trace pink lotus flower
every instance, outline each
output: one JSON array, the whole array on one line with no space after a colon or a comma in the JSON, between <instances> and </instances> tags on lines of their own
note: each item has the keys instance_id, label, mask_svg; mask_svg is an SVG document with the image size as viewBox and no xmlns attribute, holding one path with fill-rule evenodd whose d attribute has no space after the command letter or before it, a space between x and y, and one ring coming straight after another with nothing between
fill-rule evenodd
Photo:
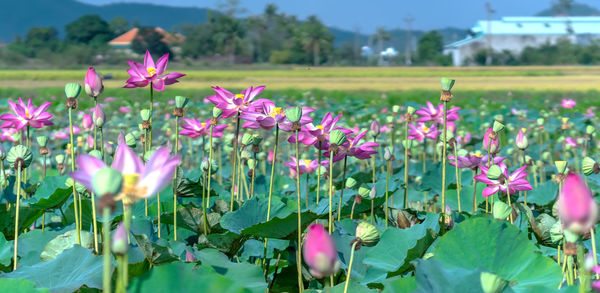
<instances>
[{"instance_id":1,"label":"pink lotus flower","mask_svg":"<svg viewBox=\"0 0 600 293\"><path fill-rule=\"evenodd\" d=\"M182 118L185 123L181 126L182 130L178 134L192 138L196 138L210 135L211 119L208 119L203 122L196 118L192 119ZM223 130L227 128L227 125L214 125L213 130L212 137L223 137Z\"/></svg>"},{"instance_id":2,"label":"pink lotus flower","mask_svg":"<svg viewBox=\"0 0 600 293\"><path fill-rule=\"evenodd\" d=\"M27 126L34 128L40 128L49 125L54 125L50 120L54 115L44 111L53 103L47 102L43 103L40 107L35 108L32 104L31 99L29 99L27 105L19 98L18 104L11 101L8 101L10 107L15 114L7 113L1 115L0 120L5 121L0 127L3 128L14 128L19 130Z\"/></svg>"},{"instance_id":3,"label":"pink lotus flower","mask_svg":"<svg viewBox=\"0 0 600 293\"><path fill-rule=\"evenodd\" d=\"M116 170L122 173L124 177L124 183L121 194L115 197L115 200L125 200L131 203L138 199L151 197L164 188L171 182L177 166L181 161L179 156L169 156L169 148L163 147L156 150L145 165L139 156L130 148L125 143L120 143L117 148L113 162L111 167ZM90 190L93 190L92 184L92 178L97 171L108 166L103 161L87 154L80 154L76 160L80 169L69 174L74 180L83 185Z\"/></svg>"},{"instance_id":4,"label":"pink lotus flower","mask_svg":"<svg viewBox=\"0 0 600 293\"><path fill-rule=\"evenodd\" d=\"M526 115L528 111L529 110L521 109L511 108L511 112L513 115L520 116L526 116Z\"/></svg>"},{"instance_id":5,"label":"pink lotus flower","mask_svg":"<svg viewBox=\"0 0 600 293\"><path fill-rule=\"evenodd\" d=\"M336 273L339 268L340 263L337 257L337 251L333 239L325 230L321 224L314 224L308 227L308 231L305 238L303 248L303 256L305 263L309 266L311 274L317 278L322 278Z\"/></svg>"},{"instance_id":6,"label":"pink lotus flower","mask_svg":"<svg viewBox=\"0 0 600 293\"><path fill-rule=\"evenodd\" d=\"M564 182L558 200L559 214L563 227L564 228L575 233L580 234L589 232L596 222L597 216L597 205L590 190L586 185L583 179L578 175L573 173L569 173Z\"/></svg>"},{"instance_id":7,"label":"pink lotus flower","mask_svg":"<svg viewBox=\"0 0 600 293\"><path fill-rule=\"evenodd\" d=\"M467 134L462 135L458 135L457 137L457 141L459 145L466 145L470 143L472 138L472 136L470 132L465 133Z\"/></svg>"},{"instance_id":8,"label":"pink lotus flower","mask_svg":"<svg viewBox=\"0 0 600 293\"><path fill-rule=\"evenodd\" d=\"M421 116L416 120L419 122L434 122L439 124L443 124L443 104L439 104L436 108L431 102L427 101L427 107L422 107L415 113ZM447 111L446 117L447 121L454 121L459 119L458 113L459 107L453 107Z\"/></svg>"},{"instance_id":9,"label":"pink lotus flower","mask_svg":"<svg viewBox=\"0 0 600 293\"><path fill-rule=\"evenodd\" d=\"M247 120L241 127L255 129L261 128L266 129L273 129L277 124L282 131L290 132L292 124L287 118L284 110L280 107L276 107L274 103L265 99L261 106L255 109L259 111L244 111L240 116L241 119ZM312 119L307 116L307 114L313 112L314 109L306 107L302 107L302 115L299 123L301 126L312 122Z\"/></svg>"},{"instance_id":10,"label":"pink lotus flower","mask_svg":"<svg viewBox=\"0 0 600 293\"><path fill-rule=\"evenodd\" d=\"M268 100L261 99L254 101L255 98L264 90L265 86L259 86L255 88L251 86L239 94L234 94L220 87L216 86L212 87L216 94L205 99L210 102L223 111L222 118L228 118L246 111L256 112L263 102Z\"/></svg>"},{"instance_id":11,"label":"pink lotus flower","mask_svg":"<svg viewBox=\"0 0 600 293\"><path fill-rule=\"evenodd\" d=\"M92 117L90 114L86 113L85 113L82 118L82 127L85 131L89 131L93 130L94 127Z\"/></svg>"},{"instance_id":12,"label":"pink lotus flower","mask_svg":"<svg viewBox=\"0 0 600 293\"><path fill-rule=\"evenodd\" d=\"M119 111L122 113L127 114L125 113L130 113L131 111L131 109L130 108L125 106L121 106L120 108L119 106Z\"/></svg>"},{"instance_id":13,"label":"pink lotus flower","mask_svg":"<svg viewBox=\"0 0 600 293\"><path fill-rule=\"evenodd\" d=\"M490 136L493 130L492 128L488 128L484 136L483 143L483 147L486 152L487 152L489 147L489 149L490 153L495 154L499 149L499 140L498 138L494 139L490 139ZM490 144L491 141L491 146Z\"/></svg>"},{"instance_id":14,"label":"pink lotus flower","mask_svg":"<svg viewBox=\"0 0 600 293\"><path fill-rule=\"evenodd\" d=\"M0 142L8 141L13 142L15 142L15 140L14 136L17 132L17 130L13 128L1 128L0 131Z\"/></svg>"},{"instance_id":15,"label":"pink lotus flower","mask_svg":"<svg viewBox=\"0 0 600 293\"><path fill-rule=\"evenodd\" d=\"M144 87L150 84L156 91L163 91L166 85L170 85L178 82L178 78L185 76L185 74L175 72L163 75L167 67L169 54L168 53L159 58L156 64L155 64L149 51L147 51L144 60L144 64L139 63L128 60L127 61L131 68L126 71L130 74L130 78L125 82L127 83L123 88L131 88Z\"/></svg>"},{"instance_id":16,"label":"pink lotus flower","mask_svg":"<svg viewBox=\"0 0 600 293\"><path fill-rule=\"evenodd\" d=\"M568 147L577 147L577 143L576 140L570 137L566 137L565 140L565 146Z\"/></svg>"},{"instance_id":17,"label":"pink lotus flower","mask_svg":"<svg viewBox=\"0 0 600 293\"><path fill-rule=\"evenodd\" d=\"M51 137L55 139L63 140L68 139L70 138L69 133L62 130L59 130L51 134Z\"/></svg>"},{"instance_id":18,"label":"pink lotus flower","mask_svg":"<svg viewBox=\"0 0 600 293\"><path fill-rule=\"evenodd\" d=\"M315 171L318 167L318 160L312 160L306 159L308 160L301 160L300 159L298 168L299 166L300 175L307 174L311 174L315 172ZM296 157L290 155L291 161L285 163L284 166L288 167L290 170L290 177L295 178L296 178L296 167L297 161ZM322 161L321 164L322 166L326 166L328 165L328 161Z\"/></svg>"},{"instance_id":19,"label":"pink lotus flower","mask_svg":"<svg viewBox=\"0 0 600 293\"><path fill-rule=\"evenodd\" d=\"M268 154L267 159L268 163L272 164L274 159L274 153L271 149Z\"/></svg>"},{"instance_id":20,"label":"pink lotus flower","mask_svg":"<svg viewBox=\"0 0 600 293\"><path fill-rule=\"evenodd\" d=\"M320 124L315 126L311 123L306 125L298 135L299 141L305 145L313 145L317 148L319 148L319 145L321 150L327 150L329 147L329 133L335 129L339 129L347 135L351 133L351 130L345 129L336 125L343 114L340 114L334 118L333 117L332 113L327 113L322 120ZM288 140L289 143L295 143L296 136L292 135Z\"/></svg>"},{"instance_id":21,"label":"pink lotus flower","mask_svg":"<svg viewBox=\"0 0 600 293\"><path fill-rule=\"evenodd\" d=\"M428 138L432 140L436 140L441 131L438 129L436 124L432 124L430 128L424 123L418 123L416 127L414 124L409 124L409 128L408 133L409 133L408 140L415 140L421 142L426 138Z\"/></svg>"},{"instance_id":22,"label":"pink lotus flower","mask_svg":"<svg viewBox=\"0 0 600 293\"><path fill-rule=\"evenodd\" d=\"M373 142L367 142L360 144L359 143L366 134L368 130L365 130L357 135L356 137L348 137L348 139L338 150L337 154L335 154L333 158L333 163L342 160L346 156L354 157L361 160L370 159L372 155L377 153L376 149L380 144ZM329 152L325 152L323 156L329 157Z\"/></svg>"},{"instance_id":23,"label":"pink lotus flower","mask_svg":"<svg viewBox=\"0 0 600 293\"><path fill-rule=\"evenodd\" d=\"M524 171L528 166L523 166L511 174L508 174L507 167L504 163L501 162L497 164L502 171L502 176L496 180L492 180L487 177L488 167L480 166L482 173L474 177L476 180L488 185L483 191L482 196L487 197L496 193L500 190L504 192L508 189L510 193L514 195L516 191L527 191L533 189L526 178L528 174Z\"/></svg>"},{"instance_id":24,"label":"pink lotus flower","mask_svg":"<svg viewBox=\"0 0 600 293\"><path fill-rule=\"evenodd\" d=\"M561 107L568 109L570 109L576 106L576 102L574 100L570 99L562 99L561 103Z\"/></svg>"},{"instance_id":25,"label":"pink lotus flower","mask_svg":"<svg viewBox=\"0 0 600 293\"><path fill-rule=\"evenodd\" d=\"M96 73L94 67L89 67L85 79L85 83L84 87L87 94L92 97L98 97L103 91L104 87L100 75Z\"/></svg>"},{"instance_id":26,"label":"pink lotus flower","mask_svg":"<svg viewBox=\"0 0 600 293\"><path fill-rule=\"evenodd\" d=\"M473 154L469 154L463 157L459 156L457 161L454 156L449 156L448 159L450 165L455 166L458 161L458 167L461 168L475 169L481 166L487 166L488 160L488 155L483 155L478 152ZM497 164L503 161L506 157L493 157L491 164Z\"/></svg>"},{"instance_id":27,"label":"pink lotus flower","mask_svg":"<svg viewBox=\"0 0 600 293\"><path fill-rule=\"evenodd\" d=\"M586 112L583 116L587 118L594 118L596 116L594 112L593 112L595 109L595 107L590 107L588 108L587 108Z\"/></svg>"},{"instance_id":28,"label":"pink lotus flower","mask_svg":"<svg viewBox=\"0 0 600 293\"><path fill-rule=\"evenodd\" d=\"M104 99L104 102L107 103L113 102L117 99L114 97L108 97Z\"/></svg>"}]
</instances>

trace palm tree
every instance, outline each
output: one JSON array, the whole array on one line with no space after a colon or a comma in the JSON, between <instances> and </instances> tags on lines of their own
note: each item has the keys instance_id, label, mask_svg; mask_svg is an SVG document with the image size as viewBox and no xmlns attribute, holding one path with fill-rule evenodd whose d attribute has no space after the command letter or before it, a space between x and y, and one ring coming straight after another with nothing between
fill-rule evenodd
<instances>
[{"instance_id":1,"label":"palm tree","mask_svg":"<svg viewBox=\"0 0 600 293\"><path fill-rule=\"evenodd\" d=\"M328 30L321 22L316 16L312 15L308 17L307 22L303 23L301 27L301 41L304 49L308 52L312 52L313 56L313 60L314 66L318 66L321 60L320 58L320 54L323 48L331 44L333 37L328 31Z\"/></svg>"}]
</instances>

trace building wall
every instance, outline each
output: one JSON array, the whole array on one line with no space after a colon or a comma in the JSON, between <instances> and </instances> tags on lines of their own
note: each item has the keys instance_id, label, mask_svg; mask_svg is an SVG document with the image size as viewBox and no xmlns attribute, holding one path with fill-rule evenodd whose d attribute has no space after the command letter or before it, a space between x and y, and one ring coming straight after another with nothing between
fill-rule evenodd
<instances>
[{"instance_id":1,"label":"building wall","mask_svg":"<svg viewBox=\"0 0 600 293\"><path fill-rule=\"evenodd\" d=\"M592 36L590 35L575 36L555 35L491 35L491 45L494 51L500 51L507 50L512 52L515 54L520 54L525 47L538 47L547 43L552 44L556 44L558 40L563 39L566 37L570 39L571 42L580 43L589 43L591 39L595 39L599 37L599 35ZM446 48L444 51L445 54L451 54L454 66L465 66L474 65L473 59L477 52L486 49L486 37L481 38L454 48Z\"/></svg>"}]
</instances>

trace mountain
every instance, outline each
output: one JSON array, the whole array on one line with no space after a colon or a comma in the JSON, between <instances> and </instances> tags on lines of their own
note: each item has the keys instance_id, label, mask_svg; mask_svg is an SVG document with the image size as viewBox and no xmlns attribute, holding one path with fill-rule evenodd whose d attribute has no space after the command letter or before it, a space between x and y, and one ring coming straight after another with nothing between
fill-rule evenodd
<instances>
[{"instance_id":1,"label":"mountain","mask_svg":"<svg viewBox=\"0 0 600 293\"><path fill-rule=\"evenodd\" d=\"M142 25L149 25L158 26L168 30L173 30L179 25L186 23L197 23L206 21L207 15L211 10L203 8L183 7L177 7L139 3L118 3L99 6L87 4L71 0L0 0L0 18L3 22L0 26L0 43L7 43L13 41L15 37L24 35L31 27L53 26L63 33L65 25L85 14L97 14L107 21L117 17L124 17L131 23L138 23Z\"/></svg>"},{"instance_id":2,"label":"mountain","mask_svg":"<svg viewBox=\"0 0 600 293\"><path fill-rule=\"evenodd\" d=\"M600 16L600 11L596 8L586 4L576 3L572 3L566 12L563 5L558 2L553 5L549 8L542 11L537 14L537 16L555 16L559 15L580 16Z\"/></svg>"}]
</instances>

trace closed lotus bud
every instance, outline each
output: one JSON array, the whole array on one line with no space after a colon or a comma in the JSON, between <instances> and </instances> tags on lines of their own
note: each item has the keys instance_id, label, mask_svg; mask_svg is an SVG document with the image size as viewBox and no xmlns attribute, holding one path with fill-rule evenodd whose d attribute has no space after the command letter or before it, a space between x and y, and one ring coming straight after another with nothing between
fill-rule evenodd
<instances>
[{"instance_id":1,"label":"closed lotus bud","mask_svg":"<svg viewBox=\"0 0 600 293\"><path fill-rule=\"evenodd\" d=\"M32 161L33 156L30 150L23 145L18 145L12 147L9 151L6 158L8 163L14 166L15 169L17 169L20 163L20 168L23 169L28 167Z\"/></svg>"},{"instance_id":2,"label":"closed lotus bud","mask_svg":"<svg viewBox=\"0 0 600 293\"><path fill-rule=\"evenodd\" d=\"M515 143L518 148L522 150L525 150L528 146L528 141L527 137L524 132L525 132L525 128L522 128L519 132L516 138Z\"/></svg>"},{"instance_id":3,"label":"closed lotus bud","mask_svg":"<svg viewBox=\"0 0 600 293\"><path fill-rule=\"evenodd\" d=\"M81 86L77 83L69 83L65 85L65 93L68 99L69 98L77 98L79 95L81 91Z\"/></svg>"},{"instance_id":4,"label":"closed lotus bud","mask_svg":"<svg viewBox=\"0 0 600 293\"><path fill-rule=\"evenodd\" d=\"M105 122L106 116L105 118L105 114L99 104L93 109L92 114L92 116L94 123L98 128L102 128Z\"/></svg>"},{"instance_id":5,"label":"closed lotus bud","mask_svg":"<svg viewBox=\"0 0 600 293\"><path fill-rule=\"evenodd\" d=\"M497 152L499 149L499 140L497 137L492 139L492 132L493 132L492 128L488 128L484 136L483 142L483 146L485 151L488 151L493 154Z\"/></svg>"},{"instance_id":6,"label":"closed lotus bud","mask_svg":"<svg viewBox=\"0 0 600 293\"><path fill-rule=\"evenodd\" d=\"M190 251L186 250L186 254L185 259L186 262L195 262L196 260L196 258Z\"/></svg>"},{"instance_id":7,"label":"closed lotus bud","mask_svg":"<svg viewBox=\"0 0 600 293\"><path fill-rule=\"evenodd\" d=\"M339 146L343 145L346 142L347 138L345 134L341 130L337 129L331 131L329 139L330 144L336 145Z\"/></svg>"},{"instance_id":8,"label":"closed lotus bud","mask_svg":"<svg viewBox=\"0 0 600 293\"><path fill-rule=\"evenodd\" d=\"M558 202L558 213L564 229L579 235L589 232L596 222L597 216L597 205L590 190L586 185L583 179L578 175L570 172L566 177L559 195Z\"/></svg>"},{"instance_id":9,"label":"closed lotus bud","mask_svg":"<svg viewBox=\"0 0 600 293\"><path fill-rule=\"evenodd\" d=\"M451 90L455 82L455 80L454 79L446 78L441 78L441 82L442 90L449 91Z\"/></svg>"},{"instance_id":10,"label":"closed lotus bud","mask_svg":"<svg viewBox=\"0 0 600 293\"><path fill-rule=\"evenodd\" d=\"M140 116L143 121L147 121L150 120L152 112L148 109L142 109L140 112Z\"/></svg>"},{"instance_id":11,"label":"closed lotus bud","mask_svg":"<svg viewBox=\"0 0 600 293\"><path fill-rule=\"evenodd\" d=\"M130 147L131 148L135 148L136 146L136 140L135 135L131 132L130 132L125 135L125 139L126 145Z\"/></svg>"},{"instance_id":12,"label":"closed lotus bud","mask_svg":"<svg viewBox=\"0 0 600 293\"><path fill-rule=\"evenodd\" d=\"M559 174L566 174L567 172L567 162L565 161L556 161L554 162Z\"/></svg>"},{"instance_id":13,"label":"closed lotus bud","mask_svg":"<svg viewBox=\"0 0 600 293\"><path fill-rule=\"evenodd\" d=\"M582 161L582 170L585 175L588 176L594 173L597 168L596 161L589 157L585 157Z\"/></svg>"},{"instance_id":14,"label":"closed lotus bud","mask_svg":"<svg viewBox=\"0 0 600 293\"><path fill-rule=\"evenodd\" d=\"M175 99L175 106L178 108L184 108L187 104L189 100L188 99L188 98L181 96L176 96Z\"/></svg>"},{"instance_id":15,"label":"closed lotus bud","mask_svg":"<svg viewBox=\"0 0 600 293\"><path fill-rule=\"evenodd\" d=\"M106 144L105 142L105 147L104 149L106 154L111 155L111 157L114 153L114 143L112 142L107 142Z\"/></svg>"},{"instance_id":16,"label":"closed lotus bud","mask_svg":"<svg viewBox=\"0 0 600 293\"><path fill-rule=\"evenodd\" d=\"M59 164L59 165L64 163L65 157L64 155L60 154L58 155L56 155L55 158L56 163Z\"/></svg>"},{"instance_id":17,"label":"closed lotus bud","mask_svg":"<svg viewBox=\"0 0 600 293\"><path fill-rule=\"evenodd\" d=\"M123 179L122 174L114 169L109 167L105 167L97 171L94 175L92 179L92 183L93 191L97 194L101 196L106 195L116 195L120 193L122 187Z\"/></svg>"},{"instance_id":18,"label":"closed lotus bud","mask_svg":"<svg viewBox=\"0 0 600 293\"><path fill-rule=\"evenodd\" d=\"M412 115L416 112L416 109L414 107L410 106L408 106L407 109L407 114Z\"/></svg>"},{"instance_id":19,"label":"closed lotus bud","mask_svg":"<svg viewBox=\"0 0 600 293\"><path fill-rule=\"evenodd\" d=\"M493 126L492 128L494 132L498 133L502 131L503 129L504 131L505 125L498 121L494 121Z\"/></svg>"},{"instance_id":20,"label":"closed lotus bud","mask_svg":"<svg viewBox=\"0 0 600 293\"><path fill-rule=\"evenodd\" d=\"M212 111L212 114L214 118L219 118L222 114L223 112L224 111L216 107L214 107Z\"/></svg>"},{"instance_id":21,"label":"closed lotus bud","mask_svg":"<svg viewBox=\"0 0 600 293\"><path fill-rule=\"evenodd\" d=\"M374 119L371 124L370 127L370 131L372 136L375 137L379 135L380 134L380 130L381 126L377 120L375 119Z\"/></svg>"},{"instance_id":22,"label":"closed lotus bud","mask_svg":"<svg viewBox=\"0 0 600 293\"><path fill-rule=\"evenodd\" d=\"M369 193L369 199L372 200L376 197L376 187L374 184L373 186Z\"/></svg>"},{"instance_id":23,"label":"closed lotus bud","mask_svg":"<svg viewBox=\"0 0 600 293\"><path fill-rule=\"evenodd\" d=\"M498 293L503 292L508 283L507 281L503 279L499 276L492 273L486 272L481 272L480 277L481 286L484 293Z\"/></svg>"},{"instance_id":24,"label":"closed lotus bud","mask_svg":"<svg viewBox=\"0 0 600 293\"><path fill-rule=\"evenodd\" d=\"M392 108L392 112L394 113L398 113L400 110L400 106L398 105L393 105Z\"/></svg>"},{"instance_id":25,"label":"closed lotus bud","mask_svg":"<svg viewBox=\"0 0 600 293\"><path fill-rule=\"evenodd\" d=\"M356 186L358 182L352 177L348 177L346 180L345 185L345 187L351 189L355 187Z\"/></svg>"},{"instance_id":26,"label":"closed lotus bud","mask_svg":"<svg viewBox=\"0 0 600 293\"><path fill-rule=\"evenodd\" d=\"M100 75L95 71L94 67L89 67L85 79L85 90L87 94L91 97L98 97L103 91L104 87Z\"/></svg>"},{"instance_id":27,"label":"closed lotus bud","mask_svg":"<svg viewBox=\"0 0 600 293\"><path fill-rule=\"evenodd\" d=\"M306 236L303 247L303 259L310 269L310 273L317 278L323 278L335 274L339 268L340 263L337 257L337 250L334 242L332 238L323 227L321 224L314 224L308 227Z\"/></svg>"},{"instance_id":28,"label":"closed lotus bud","mask_svg":"<svg viewBox=\"0 0 600 293\"><path fill-rule=\"evenodd\" d=\"M501 201L498 201L494 203L493 210L493 217L498 220L505 220L512 212L512 207Z\"/></svg>"},{"instance_id":29,"label":"closed lotus bud","mask_svg":"<svg viewBox=\"0 0 600 293\"><path fill-rule=\"evenodd\" d=\"M491 180L495 180L499 179L502 174L502 172L501 168L497 165L491 165L487 172L487 178Z\"/></svg>"},{"instance_id":30,"label":"closed lotus bud","mask_svg":"<svg viewBox=\"0 0 600 293\"><path fill-rule=\"evenodd\" d=\"M359 187L358 192L359 195L363 198L368 198L370 194L371 190L367 188L363 187Z\"/></svg>"},{"instance_id":31,"label":"closed lotus bud","mask_svg":"<svg viewBox=\"0 0 600 293\"><path fill-rule=\"evenodd\" d=\"M447 230L451 230L453 228L454 224L452 216L452 211L449 205L446 205L446 206L443 219L444 219L444 224L447 229Z\"/></svg>"},{"instance_id":32,"label":"closed lotus bud","mask_svg":"<svg viewBox=\"0 0 600 293\"><path fill-rule=\"evenodd\" d=\"M302 111L302 107L297 106L287 109L285 112L286 116L290 122L299 122L301 118L303 113Z\"/></svg>"},{"instance_id":33,"label":"closed lotus bud","mask_svg":"<svg viewBox=\"0 0 600 293\"><path fill-rule=\"evenodd\" d=\"M387 162L388 161L392 160L393 156L393 148L389 146L387 146L384 151L384 158Z\"/></svg>"},{"instance_id":34,"label":"closed lotus bud","mask_svg":"<svg viewBox=\"0 0 600 293\"><path fill-rule=\"evenodd\" d=\"M241 139L242 145L248 146L246 145L251 145L254 137L253 135L249 133L245 133L242 137L242 141Z\"/></svg>"},{"instance_id":35,"label":"closed lotus bud","mask_svg":"<svg viewBox=\"0 0 600 293\"><path fill-rule=\"evenodd\" d=\"M357 225L356 230L356 237L361 239L361 245L368 246L373 246L377 244L379 242L380 238L379 232L375 226L367 222L362 222Z\"/></svg>"},{"instance_id":36,"label":"closed lotus bud","mask_svg":"<svg viewBox=\"0 0 600 293\"><path fill-rule=\"evenodd\" d=\"M40 147L45 147L47 146L48 138L47 136L37 136L36 139L37 142Z\"/></svg>"},{"instance_id":37,"label":"closed lotus bud","mask_svg":"<svg viewBox=\"0 0 600 293\"><path fill-rule=\"evenodd\" d=\"M591 135L595 132L595 127L591 125L587 125L586 128L586 134Z\"/></svg>"},{"instance_id":38,"label":"closed lotus bud","mask_svg":"<svg viewBox=\"0 0 600 293\"><path fill-rule=\"evenodd\" d=\"M5 149L0 145L0 160L4 161L6 159L7 153Z\"/></svg>"},{"instance_id":39,"label":"closed lotus bud","mask_svg":"<svg viewBox=\"0 0 600 293\"><path fill-rule=\"evenodd\" d=\"M127 254L129 246L128 244L127 233L125 227L121 221L118 226L112 238L112 252L115 254L119 255L123 255Z\"/></svg>"}]
</instances>

